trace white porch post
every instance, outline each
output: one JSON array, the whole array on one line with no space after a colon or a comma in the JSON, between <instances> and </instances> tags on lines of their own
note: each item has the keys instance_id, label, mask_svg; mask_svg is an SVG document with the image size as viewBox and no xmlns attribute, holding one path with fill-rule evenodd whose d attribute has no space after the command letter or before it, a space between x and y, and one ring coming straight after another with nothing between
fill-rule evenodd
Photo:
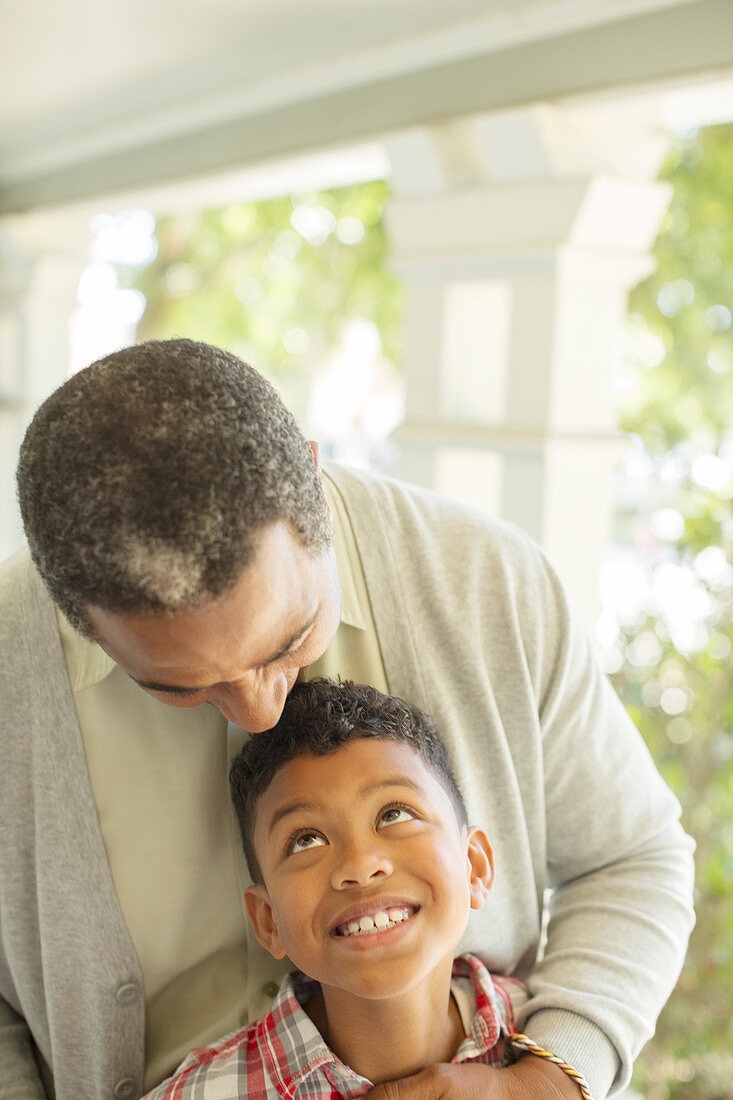
<instances>
[{"instance_id":1,"label":"white porch post","mask_svg":"<svg viewBox=\"0 0 733 1100\"><path fill-rule=\"evenodd\" d=\"M406 349L407 415L397 434L403 478L430 486L521 525L545 547L590 625L598 612L597 577L612 518L612 477L621 449L612 387L612 368L618 351L628 291L650 270L649 250L669 200L668 187L652 180L666 143L646 125L617 108L578 109L539 106L464 120L398 136L388 143L395 195L387 212L395 265L407 289Z\"/></svg>"},{"instance_id":2,"label":"white porch post","mask_svg":"<svg viewBox=\"0 0 733 1100\"><path fill-rule=\"evenodd\" d=\"M19 446L28 422L39 403L66 378L68 369L69 325L76 301L76 292L85 262L89 238L88 218L68 213L46 212L11 216L0 220L0 472L0 561L20 546L23 540L19 514L15 497L15 471Z\"/></svg>"}]
</instances>

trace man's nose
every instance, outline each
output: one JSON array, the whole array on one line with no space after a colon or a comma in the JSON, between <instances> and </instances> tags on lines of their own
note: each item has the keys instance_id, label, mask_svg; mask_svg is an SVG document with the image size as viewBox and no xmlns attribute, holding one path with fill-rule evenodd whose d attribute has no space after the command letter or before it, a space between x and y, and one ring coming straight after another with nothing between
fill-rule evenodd
<instances>
[{"instance_id":1,"label":"man's nose","mask_svg":"<svg viewBox=\"0 0 733 1100\"><path fill-rule=\"evenodd\" d=\"M279 672L255 681L249 680L229 683L216 704L225 718L251 733L258 733L271 729L280 718L289 690L292 685L286 673Z\"/></svg>"},{"instance_id":2,"label":"man's nose","mask_svg":"<svg viewBox=\"0 0 733 1100\"><path fill-rule=\"evenodd\" d=\"M366 839L352 838L338 853L331 877L332 887L337 890L369 886L389 877L392 873L393 867L378 837Z\"/></svg>"}]
</instances>

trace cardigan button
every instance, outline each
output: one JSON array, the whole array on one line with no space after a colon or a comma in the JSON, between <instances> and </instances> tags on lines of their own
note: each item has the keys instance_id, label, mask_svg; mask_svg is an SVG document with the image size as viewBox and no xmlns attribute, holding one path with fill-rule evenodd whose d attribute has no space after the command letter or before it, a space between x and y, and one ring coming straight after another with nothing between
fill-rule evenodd
<instances>
[{"instance_id":1,"label":"cardigan button","mask_svg":"<svg viewBox=\"0 0 733 1100\"><path fill-rule=\"evenodd\" d=\"M136 1081L132 1078L124 1078L117 1082L113 1091L115 1100L135 1100L139 1095L139 1090Z\"/></svg>"},{"instance_id":2,"label":"cardigan button","mask_svg":"<svg viewBox=\"0 0 733 1100\"><path fill-rule=\"evenodd\" d=\"M279 990L279 986L277 982L273 981L269 981L263 985L262 990L265 996L272 998L276 996Z\"/></svg>"},{"instance_id":3,"label":"cardigan button","mask_svg":"<svg viewBox=\"0 0 733 1100\"><path fill-rule=\"evenodd\" d=\"M137 1002L140 996L140 987L135 983L126 983L119 986L115 994L117 1002L121 1005L128 1006Z\"/></svg>"}]
</instances>

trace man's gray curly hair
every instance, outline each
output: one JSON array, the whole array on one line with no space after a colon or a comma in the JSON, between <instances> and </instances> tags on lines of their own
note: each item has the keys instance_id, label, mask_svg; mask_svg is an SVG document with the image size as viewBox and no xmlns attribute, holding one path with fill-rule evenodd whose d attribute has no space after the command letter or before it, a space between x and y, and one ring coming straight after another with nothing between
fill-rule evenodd
<instances>
[{"instance_id":1,"label":"man's gray curly hair","mask_svg":"<svg viewBox=\"0 0 733 1100\"><path fill-rule=\"evenodd\" d=\"M93 636L83 611L86 604L112 611L147 613L197 607L231 590L254 555L259 529L278 521L286 521L301 544L317 554L331 544L328 511L312 452L293 417L264 377L231 353L186 339L147 342L111 354L73 376L41 405L28 429L21 450L17 476L20 508L32 558L55 603L78 631Z\"/></svg>"}]
</instances>

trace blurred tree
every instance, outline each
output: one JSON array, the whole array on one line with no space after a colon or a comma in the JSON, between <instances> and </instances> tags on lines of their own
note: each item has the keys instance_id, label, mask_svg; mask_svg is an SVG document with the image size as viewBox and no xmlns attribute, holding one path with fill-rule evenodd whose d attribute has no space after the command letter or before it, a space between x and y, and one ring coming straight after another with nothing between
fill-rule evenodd
<instances>
[{"instance_id":1,"label":"blurred tree","mask_svg":"<svg viewBox=\"0 0 733 1100\"><path fill-rule=\"evenodd\" d=\"M157 256L150 266L120 271L120 285L134 286L145 294L146 308L138 328L138 339L188 336L230 349L270 377L284 392L288 403L300 416L315 373L338 347L348 324L355 319L372 321L380 335L384 357L394 363L398 360L402 310L401 286L387 267L387 245L382 218L388 190L383 180L305 195L243 203L200 213L161 218L156 226Z\"/></svg>"},{"instance_id":2,"label":"blurred tree","mask_svg":"<svg viewBox=\"0 0 733 1100\"><path fill-rule=\"evenodd\" d=\"M647 1100L723 1100L733 1097L733 695L733 521L731 511L733 469L733 125L708 128L676 143L661 175L673 185L673 198L655 248L657 270L631 295L631 360L636 384L626 392L622 423L646 461L650 502L633 523L639 541L651 550L648 598L634 621L621 624L619 644L625 658L613 681L661 769L682 802L685 825L697 841L697 924L681 979L637 1065L634 1082Z\"/></svg>"}]
</instances>

